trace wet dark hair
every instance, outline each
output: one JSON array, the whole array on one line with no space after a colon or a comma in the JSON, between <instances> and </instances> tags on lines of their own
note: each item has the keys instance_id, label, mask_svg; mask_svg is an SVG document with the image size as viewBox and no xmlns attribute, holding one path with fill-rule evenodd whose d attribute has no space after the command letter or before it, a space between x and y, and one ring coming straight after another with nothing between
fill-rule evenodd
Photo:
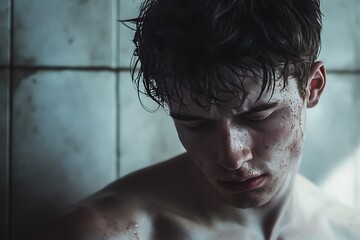
<instances>
[{"instance_id":1,"label":"wet dark hair","mask_svg":"<svg viewBox=\"0 0 360 240\"><path fill-rule=\"evenodd\" d=\"M243 85L243 79L250 74L260 77L261 92L259 98L266 91L274 91L275 83L283 78L285 88L289 77L293 77L297 79L300 95L305 98L305 90L310 69L317 58L320 50L320 34L322 26L319 0L145 0L140 7L140 12L138 18L122 21L126 24L131 22L136 24L134 38L135 48L131 66L133 80L137 87L139 93L144 93L149 96L162 107L166 106L168 99L176 100L183 104L185 88L191 92L191 101L205 108L214 103L232 100L221 97L226 94L243 100L247 93Z\"/></svg>"}]
</instances>

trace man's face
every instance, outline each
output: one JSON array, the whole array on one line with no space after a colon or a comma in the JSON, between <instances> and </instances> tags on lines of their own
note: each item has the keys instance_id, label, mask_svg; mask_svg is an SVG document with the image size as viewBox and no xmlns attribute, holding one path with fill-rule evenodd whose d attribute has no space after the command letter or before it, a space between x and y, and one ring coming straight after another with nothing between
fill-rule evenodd
<instances>
[{"instance_id":1,"label":"man's face","mask_svg":"<svg viewBox=\"0 0 360 240\"><path fill-rule=\"evenodd\" d=\"M282 192L286 193L289 185L297 173L304 144L304 139L306 108L304 101L300 96L295 80L290 78L288 85L284 90L282 80L277 83L273 96L270 99L271 93L265 93L257 101L261 88L252 78L246 78L244 84L249 94L241 106L236 100L221 104L221 106L212 105L209 112L194 104L190 105L187 109L178 109L174 103L170 109L180 140L188 153L202 171L205 177L217 192L228 202L233 206L240 208L257 207L265 204Z\"/></svg>"}]
</instances>

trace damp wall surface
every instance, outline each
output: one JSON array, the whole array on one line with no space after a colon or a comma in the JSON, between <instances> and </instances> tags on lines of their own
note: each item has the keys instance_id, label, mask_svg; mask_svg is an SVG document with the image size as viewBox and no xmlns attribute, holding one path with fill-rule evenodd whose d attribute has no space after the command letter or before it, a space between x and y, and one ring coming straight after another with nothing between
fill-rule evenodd
<instances>
[{"instance_id":1,"label":"damp wall surface","mask_svg":"<svg viewBox=\"0 0 360 240\"><path fill-rule=\"evenodd\" d=\"M20 239L25 228L39 228L42 222L71 204L98 190L112 181L131 172L183 152L171 120L164 112L148 113L141 106L130 77L129 64L133 49L130 31L116 20L134 17L140 0L109 0L105 1L87 0L30 0L0 0L0 239ZM321 2L324 15L323 46L320 58L325 62L328 72L327 88L318 106L308 111L308 130L301 172L332 195L348 205L360 210L360 41L360 2L356 0L327 0ZM151 105L146 99L144 104Z\"/></svg>"}]
</instances>

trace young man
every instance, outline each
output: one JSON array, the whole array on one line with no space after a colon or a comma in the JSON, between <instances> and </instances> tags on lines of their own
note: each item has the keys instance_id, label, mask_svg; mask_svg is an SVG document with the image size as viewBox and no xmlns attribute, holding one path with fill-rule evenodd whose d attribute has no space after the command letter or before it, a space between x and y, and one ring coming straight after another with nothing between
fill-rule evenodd
<instances>
[{"instance_id":1,"label":"young man","mask_svg":"<svg viewBox=\"0 0 360 240\"><path fill-rule=\"evenodd\" d=\"M320 46L321 14L317 0L147 0L141 6L139 17L133 20L136 24L135 49L134 80L140 91L143 86L147 94L163 107L169 110L181 141L187 152L172 159L134 173L118 180L74 208L61 222L62 228L53 231L49 239L104 239L205 240L318 239L360 239L360 218L358 214L331 199L298 173L304 145L307 109L316 106L327 82L324 64L316 60Z\"/></svg>"}]
</instances>

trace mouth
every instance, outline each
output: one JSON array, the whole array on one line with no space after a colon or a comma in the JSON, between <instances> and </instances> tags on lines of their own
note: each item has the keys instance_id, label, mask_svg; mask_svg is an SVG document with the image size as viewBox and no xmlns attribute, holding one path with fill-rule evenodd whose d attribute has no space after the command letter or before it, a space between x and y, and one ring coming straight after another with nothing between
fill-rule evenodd
<instances>
[{"instance_id":1,"label":"mouth","mask_svg":"<svg viewBox=\"0 0 360 240\"><path fill-rule=\"evenodd\" d=\"M218 181L218 185L227 190L233 192L244 192L254 190L262 187L265 183L267 179L267 176L265 175L259 175L261 176L252 177L242 181L221 181L223 180Z\"/></svg>"}]
</instances>

